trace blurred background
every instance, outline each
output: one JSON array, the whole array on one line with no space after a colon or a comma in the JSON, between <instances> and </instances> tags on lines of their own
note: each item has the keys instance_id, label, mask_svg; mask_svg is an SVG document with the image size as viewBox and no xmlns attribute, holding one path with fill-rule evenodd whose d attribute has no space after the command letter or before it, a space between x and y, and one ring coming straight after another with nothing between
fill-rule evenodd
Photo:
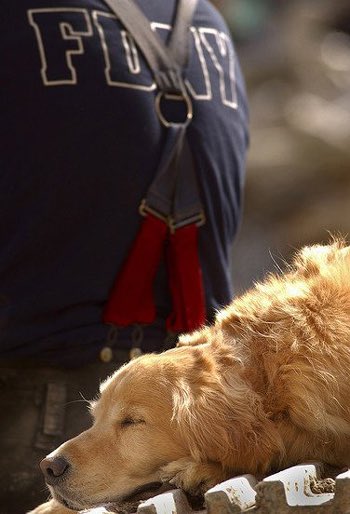
<instances>
[{"instance_id":1,"label":"blurred background","mask_svg":"<svg viewBox=\"0 0 350 514\"><path fill-rule=\"evenodd\" d=\"M296 249L305 244L330 241L330 234L341 234L347 237L350 232L350 0L212 0L226 18L235 40L237 53L246 79L250 107L251 139L248 162L243 222L234 249L233 273L236 293L244 291L268 272L284 266L284 260L289 260Z\"/></svg>"}]
</instances>

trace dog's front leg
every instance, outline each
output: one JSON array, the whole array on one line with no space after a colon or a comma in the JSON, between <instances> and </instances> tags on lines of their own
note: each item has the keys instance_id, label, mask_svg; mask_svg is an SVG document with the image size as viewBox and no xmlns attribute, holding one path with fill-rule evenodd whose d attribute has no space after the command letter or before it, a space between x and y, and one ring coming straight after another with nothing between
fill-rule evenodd
<instances>
[{"instance_id":1,"label":"dog's front leg","mask_svg":"<svg viewBox=\"0 0 350 514\"><path fill-rule=\"evenodd\" d=\"M36 508L28 513L29 514L77 514L77 512L69 509L65 507L54 499L51 499L51 500L45 503L40 505Z\"/></svg>"},{"instance_id":2,"label":"dog's front leg","mask_svg":"<svg viewBox=\"0 0 350 514\"><path fill-rule=\"evenodd\" d=\"M201 495L209 489L226 478L226 475L221 465L217 463L197 462L189 458L182 458L172 462L161 468L161 480L164 482L168 482L189 493L195 495Z\"/></svg>"}]
</instances>

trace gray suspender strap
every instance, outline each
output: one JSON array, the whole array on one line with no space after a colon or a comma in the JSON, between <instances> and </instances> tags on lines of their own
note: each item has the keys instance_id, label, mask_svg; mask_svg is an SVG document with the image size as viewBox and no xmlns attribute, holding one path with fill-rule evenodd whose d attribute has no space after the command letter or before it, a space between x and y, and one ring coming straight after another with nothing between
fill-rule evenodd
<instances>
[{"instance_id":1,"label":"gray suspender strap","mask_svg":"<svg viewBox=\"0 0 350 514\"><path fill-rule=\"evenodd\" d=\"M165 141L161 158L157 172L140 206L140 211L144 216L148 212L164 220L169 226L172 231L183 226L194 223L198 226L203 225L205 221L205 216L200 199L200 195L197 182L192 153L185 133L186 129L181 126L179 127L170 126L168 129L168 136Z\"/></svg>"},{"instance_id":2,"label":"gray suspender strap","mask_svg":"<svg viewBox=\"0 0 350 514\"><path fill-rule=\"evenodd\" d=\"M192 222L202 225L204 218L192 158L185 135L187 126L192 118L192 104L185 87L183 76L184 69L188 62L190 38L190 28L195 9L197 4L197 0L177 0L177 6L173 28L166 46L155 31L151 30L150 22L133 0L105 0L135 40L150 66L157 84L160 90L155 103L156 111L162 124L167 128L168 135L158 170L141 206L141 212L144 216L147 211L163 219L173 228ZM177 102L181 99L187 112L185 118L179 123L168 121L162 113L162 102L172 101L173 97Z\"/></svg>"},{"instance_id":3,"label":"gray suspender strap","mask_svg":"<svg viewBox=\"0 0 350 514\"><path fill-rule=\"evenodd\" d=\"M189 44L190 40L189 35L189 31L194 13L197 4L197 0L180 0L178 4L175 21L173 27L169 42L167 46L175 61L183 71L187 67L189 55Z\"/></svg>"},{"instance_id":4,"label":"gray suspender strap","mask_svg":"<svg viewBox=\"0 0 350 514\"><path fill-rule=\"evenodd\" d=\"M174 26L168 47L163 43L156 32L151 29L150 23L137 5L131 0L105 0L105 2L117 16L133 37L144 56L153 73L156 82L160 90L165 93L183 93L183 85L181 80L183 67L187 65L188 51L188 32L197 2L197 0L178 0L178 7Z\"/></svg>"}]
</instances>

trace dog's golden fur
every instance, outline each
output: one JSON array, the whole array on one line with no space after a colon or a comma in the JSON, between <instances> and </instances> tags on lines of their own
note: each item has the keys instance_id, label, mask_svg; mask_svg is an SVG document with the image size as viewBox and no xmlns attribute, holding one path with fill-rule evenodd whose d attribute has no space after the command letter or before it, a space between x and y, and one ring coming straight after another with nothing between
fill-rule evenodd
<instances>
[{"instance_id":1,"label":"dog's golden fur","mask_svg":"<svg viewBox=\"0 0 350 514\"><path fill-rule=\"evenodd\" d=\"M54 496L65 499L70 506L77 509L113 500L122 500L141 485L156 481L169 481L188 491L201 491L230 476L241 473L265 474L272 470L310 459L323 461L335 466L350 465L350 248L336 240L332 245L307 247L301 251L286 274L269 278L219 312L213 325L180 338L179 347L159 355L145 355L121 368L101 386L100 399L91 407L95 420L92 428L60 447L53 455L63 455L71 465L67 477L53 489ZM54 502L36 509L35 513L59 513L61 508Z\"/></svg>"}]
</instances>

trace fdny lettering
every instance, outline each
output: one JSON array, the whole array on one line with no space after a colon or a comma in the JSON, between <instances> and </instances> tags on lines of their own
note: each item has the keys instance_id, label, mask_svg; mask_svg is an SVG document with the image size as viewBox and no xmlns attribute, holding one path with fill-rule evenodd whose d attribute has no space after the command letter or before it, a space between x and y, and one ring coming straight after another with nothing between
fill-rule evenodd
<instances>
[{"instance_id":1,"label":"fdny lettering","mask_svg":"<svg viewBox=\"0 0 350 514\"><path fill-rule=\"evenodd\" d=\"M47 8L31 9L27 11L29 23L34 29L41 65L40 71L43 84L47 86L78 85L79 76L79 63L81 59L86 58L88 38L98 37L102 51L106 84L112 87L126 88L151 92L156 89L156 85L144 59L131 36L120 23L118 31L115 15L109 12L66 7L68 8ZM235 82L235 58L234 51L230 38L224 33L213 28L203 27L191 27L191 33L194 43L194 52L186 84L191 95L195 100L209 101L219 94L223 104L233 109L237 109L237 102ZM170 25L152 22L150 27L159 34L164 41L171 29ZM122 51L122 61L117 53Z\"/></svg>"}]
</instances>

